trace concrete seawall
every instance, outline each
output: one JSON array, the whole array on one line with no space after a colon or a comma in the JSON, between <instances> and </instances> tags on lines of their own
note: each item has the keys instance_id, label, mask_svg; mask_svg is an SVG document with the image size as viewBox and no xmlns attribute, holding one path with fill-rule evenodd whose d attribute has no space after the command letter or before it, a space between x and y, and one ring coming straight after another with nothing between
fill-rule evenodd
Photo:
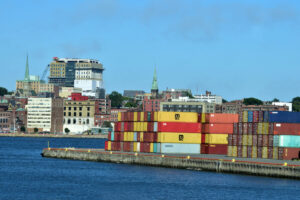
<instances>
[{"instance_id":1,"label":"concrete seawall","mask_svg":"<svg viewBox=\"0 0 300 200\"><path fill-rule=\"evenodd\" d=\"M108 162L128 164L143 165L163 167L197 170L221 172L253 175L275 177L287 178L300 179L300 165L295 164L279 163L253 162L249 159L249 161L243 161L239 160L208 158L204 158L193 156L171 155L152 154L116 152L106 152L102 150L90 149L73 149L63 148L59 149L55 148L47 148L43 149L42 156L51 158L55 158L79 160L102 162Z\"/></svg>"}]
</instances>

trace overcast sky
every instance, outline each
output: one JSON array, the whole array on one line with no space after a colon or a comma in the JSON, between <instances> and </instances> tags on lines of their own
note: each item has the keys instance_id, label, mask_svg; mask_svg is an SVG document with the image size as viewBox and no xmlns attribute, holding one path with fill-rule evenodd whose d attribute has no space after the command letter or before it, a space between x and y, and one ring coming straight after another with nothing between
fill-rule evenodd
<instances>
[{"instance_id":1,"label":"overcast sky","mask_svg":"<svg viewBox=\"0 0 300 200\"><path fill-rule=\"evenodd\" d=\"M1 63L0 86L15 90L15 81L24 78L26 57L28 51L30 74L41 76L45 68L51 61L53 57L91 58L100 60L105 67L104 76L104 84L108 93L114 90L121 92L126 89L138 89L150 92L155 65L157 69L158 84L160 91L169 88L190 88L194 94L201 94L208 90L229 100L239 99L245 97L255 97L265 100L270 100L276 97L283 101L290 101L294 96L299 96L300 74L300 1L254 0L245 1L185 0L135 0L129 1L105 0L101 1L73 0L28 0L24 1L14 0L1 0L0 5L0 43Z\"/></svg>"}]
</instances>

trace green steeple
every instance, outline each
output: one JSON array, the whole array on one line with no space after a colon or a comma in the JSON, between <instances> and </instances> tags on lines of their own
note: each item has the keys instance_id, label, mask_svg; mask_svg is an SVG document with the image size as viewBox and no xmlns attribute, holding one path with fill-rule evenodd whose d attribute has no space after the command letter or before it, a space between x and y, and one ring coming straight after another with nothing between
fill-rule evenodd
<instances>
[{"instance_id":1,"label":"green steeple","mask_svg":"<svg viewBox=\"0 0 300 200\"><path fill-rule=\"evenodd\" d=\"M156 69L155 67L154 73L152 85L152 89L150 90L158 90L157 77L156 73Z\"/></svg>"},{"instance_id":2,"label":"green steeple","mask_svg":"<svg viewBox=\"0 0 300 200\"><path fill-rule=\"evenodd\" d=\"M25 77L25 81L29 81L30 80L29 73L29 68L28 59L28 55L27 53L26 64Z\"/></svg>"}]
</instances>

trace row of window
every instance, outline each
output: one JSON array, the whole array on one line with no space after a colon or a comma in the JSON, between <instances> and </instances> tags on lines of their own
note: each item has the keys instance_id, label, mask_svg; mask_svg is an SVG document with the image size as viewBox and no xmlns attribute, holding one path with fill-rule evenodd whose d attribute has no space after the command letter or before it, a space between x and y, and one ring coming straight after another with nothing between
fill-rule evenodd
<instances>
[{"instance_id":1,"label":"row of window","mask_svg":"<svg viewBox=\"0 0 300 200\"><path fill-rule=\"evenodd\" d=\"M74 111L73 116L76 117L77 115L76 111L75 113ZM79 112L79 117L83 116L82 115L82 112ZM68 111L68 116L72 116L70 111L69 113ZM87 113L87 117L90 117L90 113ZM64 112L64 116L66 116L66 112Z\"/></svg>"},{"instance_id":2,"label":"row of window","mask_svg":"<svg viewBox=\"0 0 300 200\"><path fill-rule=\"evenodd\" d=\"M70 120L72 119L68 119L67 122L67 124L77 124L77 120L76 119ZM88 118L86 121L81 121L81 119L79 119L78 122L78 124L90 124L90 122ZM64 119L64 125L66 123Z\"/></svg>"},{"instance_id":3,"label":"row of window","mask_svg":"<svg viewBox=\"0 0 300 200\"><path fill-rule=\"evenodd\" d=\"M76 111L77 109L77 107L73 107L73 110ZM68 107L69 112L71 109L72 111L72 107ZM90 111L90 107L87 107L87 111ZM82 107L79 107L79 110L82 111ZM64 107L64 110L66 110L66 107Z\"/></svg>"},{"instance_id":4,"label":"row of window","mask_svg":"<svg viewBox=\"0 0 300 200\"><path fill-rule=\"evenodd\" d=\"M0 123L8 123L8 119L0 119Z\"/></svg>"}]
</instances>

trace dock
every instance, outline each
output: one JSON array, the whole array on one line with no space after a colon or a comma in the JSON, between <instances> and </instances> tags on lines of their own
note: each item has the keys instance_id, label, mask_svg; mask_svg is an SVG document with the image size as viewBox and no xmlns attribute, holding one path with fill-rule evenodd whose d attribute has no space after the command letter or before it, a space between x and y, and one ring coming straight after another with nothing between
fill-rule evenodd
<instances>
[{"instance_id":1,"label":"dock","mask_svg":"<svg viewBox=\"0 0 300 200\"><path fill-rule=\"evenodd\" d=\"M280 160L262 159L240 158L236 158L219 155L215 155L195 154L191 155L173 154L140 153L130 152L124 152L106 151L103 149L88 149L66 148L45 148L42 152L42 157L65 159L101 162L107 162L123 164L142 165L149 166L173 168L206 171L211 171L221 173L230 173L272 177L285 178L300 179L300 161L288 161Z\"/></svg>"}]
</instances>

